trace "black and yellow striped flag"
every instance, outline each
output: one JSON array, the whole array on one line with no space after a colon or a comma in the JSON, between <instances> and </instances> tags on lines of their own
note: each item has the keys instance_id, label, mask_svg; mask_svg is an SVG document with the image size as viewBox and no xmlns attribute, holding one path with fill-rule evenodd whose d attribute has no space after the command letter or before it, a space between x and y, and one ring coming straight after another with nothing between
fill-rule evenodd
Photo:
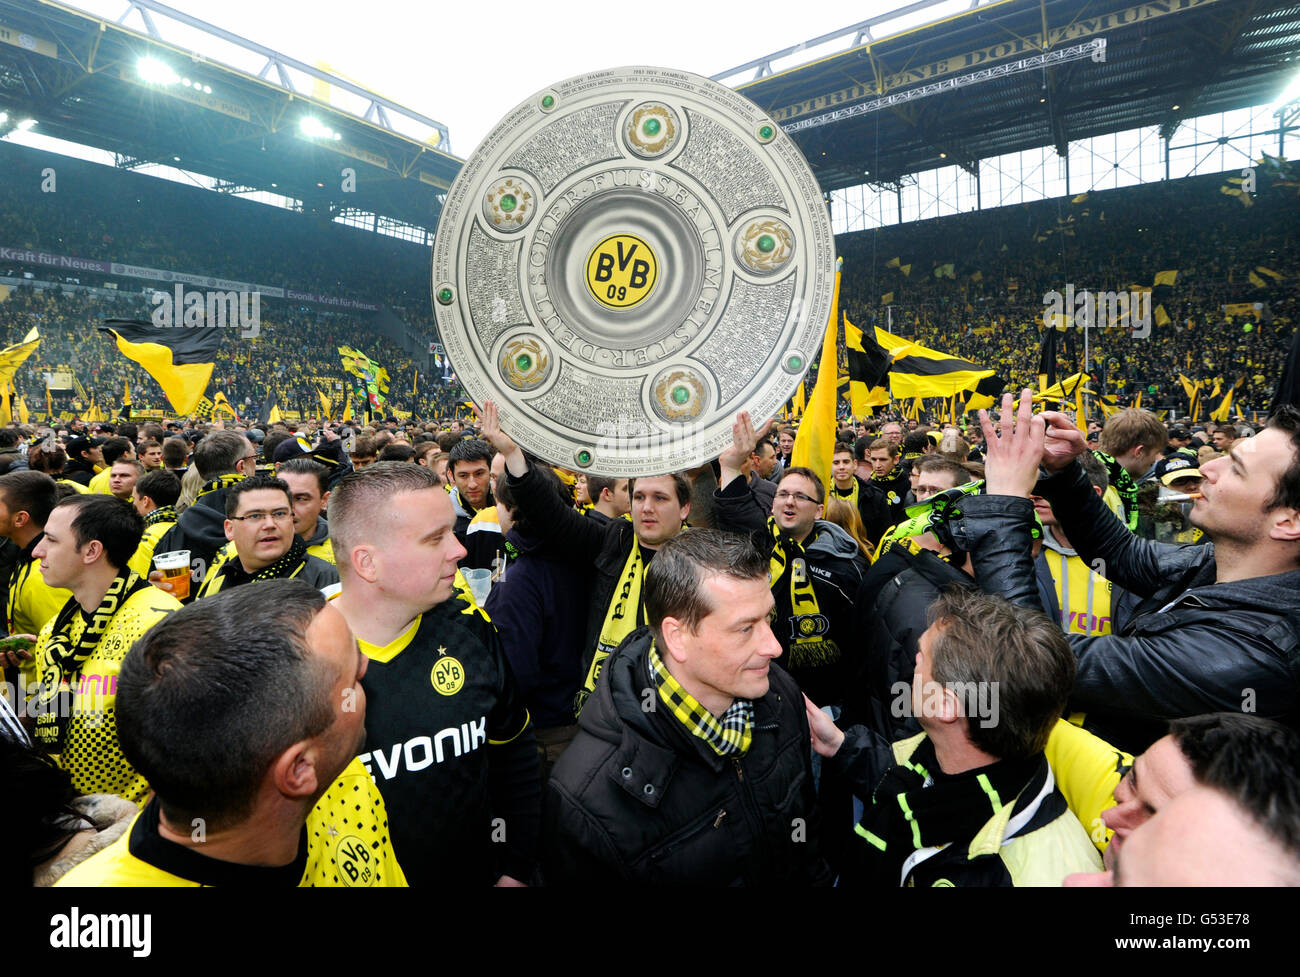
<instances>
[{"instance_id":1,"label":"black and yellow striped flag","mask_svg":"<svg viewBox=\"0 0 1300 977\"><path fill-rule=\"evenodd\" d=\"M868 336L845 317L844 321L849 397L852 414L856 417L868 416L872 407L888 405L890 398L883 385L890 368L890 356L872 336Z\"/></svg>"},{"instance_id":2,"label":"black and yellow striped flag","mask_svg":"<svg viewBox=\"0 0 1300 977\"><path fill-rule=\"evenodd\" d=\"M100 330L114 335L119 350L130 359L144 367L159 384L177 413L182 416L194 413L212 376L221 333L218 329L161 327L147 320L106 319Z\"/></svg>"},{"instance_id":3,"label":"black and yellow striped flag","mask_svg":"<svg viewBox=\"0 0 1300 977\"><path fill-rule=\"evenodd\" d=\"M894 357L888 371L891 393L895 399L907 398L950 397L977 384L981 380L994 375L995 371L938 350L931 349L909 341L876 327L874 331L877 343Z\"/></svg>"}]
</instances>

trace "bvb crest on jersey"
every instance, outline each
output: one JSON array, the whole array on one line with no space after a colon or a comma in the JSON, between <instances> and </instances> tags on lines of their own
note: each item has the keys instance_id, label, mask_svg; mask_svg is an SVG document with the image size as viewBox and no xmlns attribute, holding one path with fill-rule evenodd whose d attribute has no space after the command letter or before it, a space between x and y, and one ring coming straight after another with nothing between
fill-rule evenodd
<instances>
[{"instance_id":1,"label":"bvb crest on jersey","mask_svg":"<svg viewBox=\"0 0 1300 977\"><path fill-rule=\"evenodd\" d=\"M460 661L454 657L446 654L445 647L440 647L438 657L431 671L431 683L436 691L443 695L450 696L460 691L464 684L465 678L464 668Z\"/></svg>"}]
</instances>

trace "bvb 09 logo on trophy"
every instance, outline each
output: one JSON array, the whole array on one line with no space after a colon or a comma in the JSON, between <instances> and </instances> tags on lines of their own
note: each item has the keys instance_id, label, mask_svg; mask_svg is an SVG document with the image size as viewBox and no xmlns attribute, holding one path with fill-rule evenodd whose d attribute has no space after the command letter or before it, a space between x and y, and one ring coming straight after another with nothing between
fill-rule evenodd
<instances>
[{"instance_id":1,"label":"bvb 09 logo on trophy","mask_svg":"<svg viewBox=\"0 0 1300 977\"><path fill-rule=\"evenodd\" d=\"M508 114L469 158L448 194L434 247L433 294L441 341L474 402L496 401L503 425L523 448L553 464L618 478L694 467L716 456L730 443L732 419L742 409L759 418L772 415L790 398L821 345L833 294L834 242L820 188L796 146L759 108L738 93L691 73L630 66L573 78L538 93Z\"/></svg>"}]
</instances>

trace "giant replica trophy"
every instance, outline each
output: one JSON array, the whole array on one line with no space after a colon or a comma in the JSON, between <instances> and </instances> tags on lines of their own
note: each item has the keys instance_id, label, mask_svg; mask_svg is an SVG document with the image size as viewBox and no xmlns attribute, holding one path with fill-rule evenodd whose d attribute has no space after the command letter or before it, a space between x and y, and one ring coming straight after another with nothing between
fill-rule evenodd
<instances>
[{"instance_id":1,"label":"giant replica trophy","mask_svg":"<svg viewBox=\"0 0 1300 977\"><path fill-rule=\"evenodd\" d=\"M693 467L715 457L731 442L732 417L742 409L761 419L775 414L795 390L822 344L832 301L835 250L828 213L816 180L793 141L754 104L732 90L690 73L649 67L626 67L575 77L538 93L508 114L468 159L445 200L434 249L432 289L439 330L451 362L471 399L498 403L502 427L526 450L557 466L615 477L657 474Z\"/></svg>"}]
</instances>

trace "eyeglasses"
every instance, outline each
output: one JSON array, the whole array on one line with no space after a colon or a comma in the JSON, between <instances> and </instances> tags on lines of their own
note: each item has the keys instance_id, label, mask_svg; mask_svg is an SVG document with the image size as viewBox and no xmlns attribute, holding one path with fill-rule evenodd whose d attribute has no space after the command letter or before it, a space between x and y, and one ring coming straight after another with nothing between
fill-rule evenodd
<instances>
[{"instance_id":1,"label":"eyeglasses","mask_svg":"<svg viewBox=\"0 0 1300 977\"><path fill-rule=\"evenodd\" d=\"M781 490L775 493L775 499L779 501L792 500L805 503L820 504L817 500L801 492L793 492L785 490Z\"/></svg>"},{"instance_id":2,"label":"eyeglasses","mask_svg":"<svg viewBox=\"0 0 1300 977\"><path fill-rule=\"evenodd\" d=\"M278 509L273 511L255 511L242 516L233 516L227 517L234 521L250 521L255 524L265 521L268 517L276 522L283 522L292 519L292 511L288 509Z\"/></svg>"}]
</instances>

